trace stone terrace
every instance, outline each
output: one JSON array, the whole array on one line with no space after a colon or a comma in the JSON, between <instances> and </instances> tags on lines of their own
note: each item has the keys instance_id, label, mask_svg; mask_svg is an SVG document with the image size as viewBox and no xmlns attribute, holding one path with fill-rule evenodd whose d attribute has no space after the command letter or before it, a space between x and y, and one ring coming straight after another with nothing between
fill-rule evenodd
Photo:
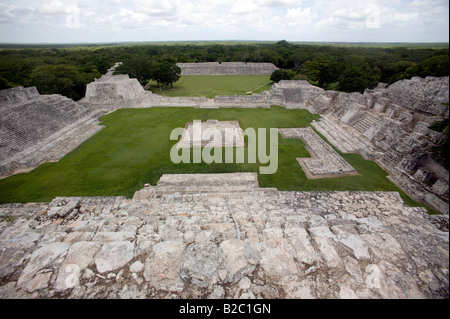
<instances>
[{"instance_id":1,"label":"stone terrace","mask_svg":"<svg viewBox=\"0 0 450 319\"><path fill-rule=\"evenodd\" d=\"M9 204L0 206L0 298L295 298L449 298L448 267L449 262L448 233L438 230L430 221L423 209L406 207L396 192L267 192L251 189L242 192L192 193L155 193L144 200L128 200L122 197L57 198L50 203Z\"/></svg>"},{"instance_id":2,"label":"stone terrace","mask_svg":"<svg viewBox=\"0 0 450 319\"><path fill-rule=\"evenodd\" d=\"M415 77L409 80L401 80L389 86L381 83L373 90L366 90L364 94L329 91L313 86L306 81L281 81L271 87L270 91L262 94L268 96L272 104L278 104L290 109L307 109L311 112L323 116L320 121L313 123L314 127L343 152L358 152L367 159L374 160L390 173L391 179L406 192L415 199L426 203L442 214L449 213L448 184L448 170L433 161L430 155L431 150L435 147L443 144L446 138L444 134L435 131L430 128L435 121L441 121L448 117L448 107L441 103L448 103L449 77L431 77L421 78ZM428 178L423 179L423 171ZM433 165L424 165L432 161Z\"/></svg>"},{"instance_id":3,"label":"stone terrace","mask_svg":"<svg viewBox=\"0 0 450 319\"><path fill-rule=\"evenodd\" d=\"M220 63L216 62L207 62L203 63L177 63L181 70L181 75L269 75L273 73L277 68L274 64L270 63L256 63L234 62L224 62Z\"/></svg>"},{"instance_id":4,"label":"stone terrace","mask_svg":"<svg viewBox=\"0 0 450 319\"><path fill-rule=\"evenodd\" d=\"M321 117L320 121L313 121L312 124L314 128L327 138L332 144L342 152L347 153L359 153L368 158L376 158L382 155L380 152L377 152L368 140L351 127L341 122L334 115L326 115Z\"/></svg>"},{"instance_id":5,"label":"stone terrace","mask_svg":"<svg viewBox=\"0 0 450 319\"><path fill-rule=\"evenodd\" d=\"M6 177L18 171L29 170L46 161L58 160L101 129L97 119L100 113L92 110L62 95L40 95L35 87L25 88L19 87L0 91L0 177Z\"/></svg>"}]
</instances>

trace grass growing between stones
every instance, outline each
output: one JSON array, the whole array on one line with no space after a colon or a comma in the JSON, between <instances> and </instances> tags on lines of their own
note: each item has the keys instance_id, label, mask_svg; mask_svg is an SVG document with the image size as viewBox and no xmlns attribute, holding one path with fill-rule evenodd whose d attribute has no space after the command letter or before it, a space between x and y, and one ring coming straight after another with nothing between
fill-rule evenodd
<instances>
[{"instance_id":1,"label":"grass growing between stones","mask_svg":"<svg viewBox=\"0 0 450 319\"><path fill-rule=\"evenodd\" d=\"M173 88L167 87L162 88L163 94L160 90L156 85L156 82L151 82L152 87L151 90L154 93L171 97L187 96L196 97L202 97L213 98L217 95L243 95L250 91L254 93L260 93L265 90L269 90L271 85L270 75L187 75L183 75L178 82L173 83Z\"/></svg>"},{"instance_id":2,"label":"grass growing between stones","mask_svg":"<svg viewBox=\"0 0 450 319\"><path fill-rule=\"evenodd\" d=\"M106 127L58 162L44 164L29 173L15 175L0 181L0 203L17 202L50 201L57 196L114 196L121 195L131 198L136 191L142 188L144 183L155 185L163 173L215 173L238 172L259 172L260 163L247 163L247 146L245 150L246 163L214 164L174 164L170 159L170 150L177 141L168 139L173 128L185 126L188 121L213 119L222 120L238 120L243 131L248 127L257 128L307 127L311 121L320 118L304 110L288 110L274 105L270 109L242 109L151 108L147 109L121 109L102 117L102 123ZM301 139L283 139L279 133L278 171L271 175L259 175L259 183L261 187L275 187L282 190L319 191L398 191L408 205L415 206L424 206L409 197L387 178L387 173L374 162L365 160L358 154L341 154L361 175L311 180L307 179L295 157L310 157Z\"/></svg>"}]
</instances>

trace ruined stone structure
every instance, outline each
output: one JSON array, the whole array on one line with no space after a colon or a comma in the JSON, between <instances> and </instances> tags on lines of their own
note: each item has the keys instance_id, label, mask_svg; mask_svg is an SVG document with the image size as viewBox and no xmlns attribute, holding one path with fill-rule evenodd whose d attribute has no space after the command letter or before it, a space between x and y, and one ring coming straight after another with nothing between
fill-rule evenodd
<instances>
[{"instance_id":1,"label":"ruined stone structure","mask_svg":"<svg viewBox=\"0 0 450 319\"><path fill-rule=\"evenodd\" d=\"M135 101L140 95L144 93L144 90L137 79L130 79L128 75L124 74L117 75L113 75L114 69L122 63L118 62L111 68L102 77L87 85L85 97L82 99L82 103L90 105L96 105L97 108L100 105L104 105L108 108L118 108L129 107L129 103Z\"/></svg>"},{"instance_id":2,"label":"ruined stone structure","mask_svg":"<svg viewBox=\"0 0 450 319\"><path fill-rule=\"evenodd\" d=\"M346 161L327 143L309 127L305 128L287 128L279 129L279 131L284 138L301 138L305 142L305 146L312 157L306 158L296 158L302 167L307 177L311 179L325 177L335 177L345 175L357 174L356 170Z\"/></svg>"},{"instance_id":3,"label":"ruined stone structure","mask_svg":"<svg viewBox=\"0 0 450 319\"><path fill-rule=\"evenodd\" d=\"M440 212L448 213L448 171L438 165L427 154L432 147L441 143L443 135L428 128L432 122L448 117L448 109L442 103L448 101L448 78L416 78L397 82L387 88L382 84L374 90L367 90L364 94L327 91L311 85L305 81L282 81L272 86L269 91L249 96L218 96L213 99L201 97L165 97L143 90L136 79L131 79L126 75L112 75L117 63L107 74L87 86L86 97L76 104L90 110L104 110L111 111L118 108L134 107L173 106L208 108L233 107L267 107L276 104L289 108L307 108L310 112L322 115L322 119L312 125L343 152L358 152L367 158L375 160L391 173L392 179L415 198L426 202ZM28 159L20 165L3 161L2 175L6 176L11 173L32 167L46 159L34 155L36 150L48 144L48 140L39 147L30 150L29 155L22 154L17 158ZM7 90L0 95L0 100L4 105L19 104L28 99L32 99L37 92L32 88ZM8 159L12 158L11 153L3 152ZM62 157L53 155L50 157L57 159ZM49 148L44 153L49 154Z\"/></svg>"},{"instance_id":4,"label":"ruined stone structure","mask_svg":"<svg viewBox=\"0 0 450 319\"><path fill-rule=\"evenodd\" d=\"M448 108L441 104L448 102L449 77L439 78L427 77L426 79L418 78L400 81L386 88L383 84L372 90L366 90L365 94L327 91L311 85L305 81L281 81L273 86L270 91L262 93L270 95L272 104L279 104L287 108L304 108L323 117L312 125L342 152L356 152L369 159L375 160L391 174L391 179L408 193L418 200L424 201L438 211L448 214L449 195L448 190L448 171L428 156L431 148L443 142L443 135L430 129L430 124L448 117Z\"/></svg>"},{"instance_id":5,"label":"ruined stone structure","mask_svg":"<svg viewBox=\"0 0 450 319\"><path fill-rule=\"evenodd\" d=\"M273 85L271 89L260 94L237 96L216 96L213 100L202 97L165 97L143 90L136 79L131 79L126 75L112 75L117 63L108 73L87 86L86 96L75 105L91 110L98 110L112 111L118 108L137 107L141 108L158 106L171 107L189 107L210 108L233 107L260 107L265 108L275 104L290 108L307 108L311 113L321 114L321 120L312 125L343 152L357 152L369 159L375 160L391 173L391 178L408 193L418 200L424 201L439 212L448 213L448 171L436 163L427 155L432 147L443 142L443 135L428 128L433 122L448 116L448 108L441 104L448 101L448 78L416 78L397 82L387 88L381 84L375 90L366 90L365 94L327 91L311 85L305 81L283 81ZM34 152L49 144L47 140L43 144L18 157L25 160L19 165L15 159L10 163L2 162L2 176L34 167L44 160ZM0 96L0 101L6 105L22 103L37 93L34 88L5 90ZM42 153L49 154L54 146ZM7 158L12 160L12 155L5 152ZM62 158L57 155L51 155L52 159ZM96 120L86 121L91 124ZM70 131L69 125L66 129Z\"/></svg>"},{"instance_id":6,"label":"ruined stone structure","mask_svg":"<svg viewBox=\"0 0 450 319\"><path fill-rule=\"evenodd\" d=\"M62 95L40 95L35 87L26 88L18 87L0 91L0 179L15 173L29 171L44 162L58 160L74 149L82 142L89 138L101 129L98 119L101 114L98 110L89 109Z\"/></svg>"},{"instance_id":7,"label":"ruined stone structure","mask_svg":"<svg viewBox=\"0 0 450 319\"><path fill-rule=\"evenodd\" d=\"M206 62L204 63L177 63L181 70L181 75L271 75L277 68L274 64L270 63L256 63L234 62L224 62L220 63L216 62Z\"/></svg>"},{"instance_id":8,"label":"ruined stone structure","mask_svg":"<svg viewBox=\"0 0 450 319\"><path fill-rule=\"evenodd\" d=\"M448 298L448 232L438 230L430 221L424 209L405 206L397 193L387 192L283 192L258 188L255 174L245 173L241 176L235 173L214 175L165 175L158 184L131 200L122 197L58 198L47 204L13 204L0 206L0 217L8 217L11 221L0 223L0 298L199 298L420 298ZM219 190L210 188L215 181L226 185Z\"/></svg>"},{"instance_id":9,"label":"ruined stone structure","mask_svg":"<svg viewBox=\"0 0 450 319\"><path fill-rule=\"evenodd\" d=\"M209 120L205 122L191 122L187 123L182 135L177 145L177 148L207 147L244 147L245 145L243 133L238 121L225 121Z\"/></svg>"},{"instance_id":10,"label":"ruined stone structure","mask_svg":"<svg viewBox=\"0 0 450 319\"><path fill-rule=\"evenodd\" d=\"M102 77L87 85L86 92L86 96L82 99L79 102L87 107L105 110L114 110L118 108L137 108L160 107L196 107L205 108L236 107L249 108L256 107L269 107L269 101L266 96L258 94L239 96L217 96L213 99L209 99L204 97L167 97L152 93L151 91L145 91L136 79L131 79L126 75L113 75L114 66Z\"/></svg>"},{"instance_id":11,"label":"ruined stone structure","mask_svg":"<svg viewBox=\"0 0 450 319\"><path fill-rule=\"evenodd\" d=\"M59 95L40 95L35 88L17 88L0 91L0 171L3 176L34 167L43 161L57 160L99 130L98 117L106 111L130 107L177 106L214 108L225 107L268 107L275 104L288 108L304 108L322 117L312 126L342 152L356 152L377 162L390 172L393 180L413 196L426 202L445 215L429 216L423 208L408 208L396 192L293 192L259 187L256 173L163 175L157 185L147 185L130 199L122 197L96 197L56 198L50 203L0 204L0 298L297 298L449 298L448 172L427 156L430 148L442 142L443 135L429 129L430 123L448 116L448 109L440 104L448 101L448 77L404 80L387 87L383 85L362 94L325 91L304 81L282 81L259 95L206 98L168 98L144 91L137 81L126 76L112 74L113 68L101 78L88 85L85 98L77 103ZM285 137L302 138L316 158L298 159L312 178L335 173L353 173L354 169L311 129L281 129Z\"/></svg>"}]
</instances>

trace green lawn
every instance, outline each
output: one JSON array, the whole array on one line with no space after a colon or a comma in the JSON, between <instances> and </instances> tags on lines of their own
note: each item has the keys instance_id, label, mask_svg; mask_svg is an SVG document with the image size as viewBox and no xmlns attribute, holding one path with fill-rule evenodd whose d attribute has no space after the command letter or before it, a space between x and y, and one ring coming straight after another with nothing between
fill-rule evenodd
<instances>
[{"instance_id":1,"label":"green lawn","mask_svg":"<svg viewBox=\"0 0 450 319\"><path fill-rule=\"evenodd\" d=\"M242 130L250 127L257 128L306 127L312 120L320 117L305 110L289 110L273 105L270 109L243 109L150 108L146 109L120 109L103 117L102 122L105 128L58 162L44 164L29 173L15 175L0 181L0 203L13 202L49 201L58 196L103 196L122 195L130 197L146 183L156 184L163 173L210 173L259 171L260 163L252 164L173 164L170 159L170 150L176 142L168 139L173 128L185 126L186 122L211 119L226 120L239 120ZM301 139L283 139L279 133L279 156L278 171L272 175L259 175L260 187L275 187L281 190L300 190L304 191L325 190L398 191L408 205L415 206L422 205L412 200L387 178L387 173L374 162L365 160L359 154L341 154L361 175L311 180L307 179L295 157L309 157Z\"/></svg>"},{"instance_id":2,"label":"green lawn","mask_svg":"<svg viewBox=\"0 0 450 319\"><path fill-rule=\"evenodd\" d=\"M191 96L213 98L217 95L243 95L250 91L253 93L260 93L265 90L269 90L272 83L270 80L270 75L226 75L222 76L206 75L185 75L180 78L180 80L174 83L173 88L167 87L163 88L163 94L156 85L156 82L151 82L152 87L151 92L172 97L187 96Z\"/></svg>"}]
</instances>

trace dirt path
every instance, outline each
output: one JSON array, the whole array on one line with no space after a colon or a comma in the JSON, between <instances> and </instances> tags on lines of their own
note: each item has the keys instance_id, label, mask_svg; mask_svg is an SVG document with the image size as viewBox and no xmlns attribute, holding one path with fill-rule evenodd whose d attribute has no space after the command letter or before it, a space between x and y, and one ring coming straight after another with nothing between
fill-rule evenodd
<instances>
[{"instance_id":1,"label":"dirt path","mask_svg":"<svg viewBox=\"0 0 450 319\"><path fill-rule=\"evenodd\" d=\"M271 83L273 81L269 81L269 82L263 84L255 88L254 89L247 92L244 94L249 94L254 93L252 92L266 85Z\"/></svg>"}]
</instances>

